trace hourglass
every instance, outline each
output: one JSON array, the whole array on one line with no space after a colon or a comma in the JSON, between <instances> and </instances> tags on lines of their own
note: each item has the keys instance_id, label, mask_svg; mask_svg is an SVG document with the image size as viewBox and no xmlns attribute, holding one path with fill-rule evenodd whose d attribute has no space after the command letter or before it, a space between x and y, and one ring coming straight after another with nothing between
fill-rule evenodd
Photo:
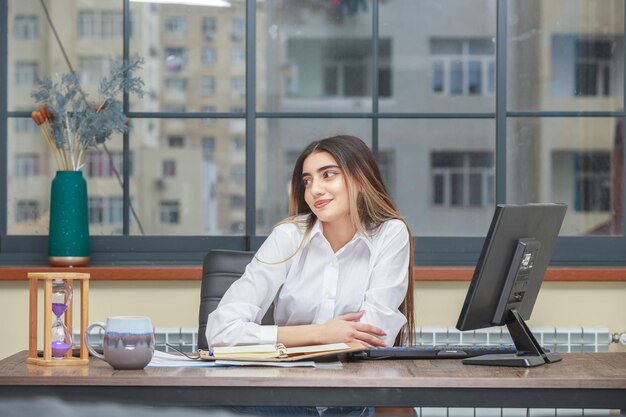
<instances>
[{"instance_id":1,"label":"hourglass","mask_svg":"<svg viewBox=\"0 0 626 417\"><path fill-rule=\"evenodd\" d=\"M72 281L65 279L56 279L52 281L52 312L56 318L51 328L51 349L53 358L62 358L72 347L72 334L61 319L61 317L68 309L72 300Z\"/></svg>"},{"instance_id":2,"label":"hourglass","mask_svg":"<svg viewBox=\"0 0 626 417\"><path fill-rule=\"evenodd\" d=\"M58 365L84 365L89 363L87 348L83 336L88 323L87 311L88 307L88 282L90 274L86 273L42 272L40 273L28 273L30 290L29 331L29 355L26 363L51 366ZM80 314L81 326L80 335L80 358L72 357L72 314L73 280L80 280L81 295L80 300ZM44 281L44 301L43 310L44 322L43 326L44 342L43 353L40 358L37 351L37 312L39 283Z\"/></svg>"}]
</instances>

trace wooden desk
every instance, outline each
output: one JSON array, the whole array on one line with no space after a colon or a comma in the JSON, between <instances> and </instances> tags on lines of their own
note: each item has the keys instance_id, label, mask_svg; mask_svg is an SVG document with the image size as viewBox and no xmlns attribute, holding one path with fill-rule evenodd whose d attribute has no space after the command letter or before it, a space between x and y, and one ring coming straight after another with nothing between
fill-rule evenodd
<instances>
[{"instance_id":1,"label":"wooden desk","mask_svg":"<svg viewBox=\"0 0 626 417\"><path fill-rule=\"evenodd\" d=\"M43 367L26 364L26 351L0 361L0 400L10 398L31 398L45 395L59 397L69 401L89 401L93 400L160 405L313 405L326 406L339 405L455 407L591 408L626 409L626 353L564 354L562 362L530 369L472 366L464 365L458 360L389 361L344 363L342 369L237 367L221 368L149 368L139 371L116 371L100 360L92 358L89 367Z\"/></svg>"}]
</instances>

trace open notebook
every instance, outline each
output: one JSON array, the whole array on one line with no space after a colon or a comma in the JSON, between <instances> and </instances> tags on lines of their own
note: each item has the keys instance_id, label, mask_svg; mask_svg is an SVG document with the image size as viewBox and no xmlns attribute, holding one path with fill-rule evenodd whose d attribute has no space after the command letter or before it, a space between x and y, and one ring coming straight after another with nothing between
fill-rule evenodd
<instances>
[{"instance_id":1,"label":"open notebook","mask_svg":"<svg viewBox=\"0 0 626 417\"><path fill-rule=\"evenodd\" d=\"M248 345L219 347L214 347L209 350L199 350L200 357L204 360L231 360L254 361L289 361L308 360L341 354L361 351L366 348L358 342L351 343L341 343L293 347L288 348L281 344Z\"/></svg>"}]
</instances>

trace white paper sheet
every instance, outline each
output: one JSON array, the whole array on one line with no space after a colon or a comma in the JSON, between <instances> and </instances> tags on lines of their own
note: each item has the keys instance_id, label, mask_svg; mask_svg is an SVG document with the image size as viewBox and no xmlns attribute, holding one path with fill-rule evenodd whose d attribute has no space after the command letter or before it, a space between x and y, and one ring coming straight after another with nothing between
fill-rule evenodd
<instances>
[{"instance_id":1,"label":"white paper sheet","mask_svg":"<svg viewBox=\"0 0 626 417\"><path fill-rule=\"evenodd\" d=\"M315 367L316 363L312 361L284 362L268 362L246 361L229 361L221 360L215 361L193 360L179 354L173 354L155 350L151 361L146 367L214 367L237 366L293 367Z\"/></svg>"},{"instance_id":2,"label":"white paper sheet","mask_svg":"<svg viewBox=\"0 0 626 417\"><path fill-rule=\"evenodd\" d=\"M151 361L146 367L207 367L228 366L226 365L220 365L213 362L198 360L193 360L178 354L173 354L155 350Z\"/></svg>"},{"instance_id":3,"label":"white paper sheet","mask_svg":"<svg viewBox=\"0 0 626 417\"><path fill-rule=\"evenodd\" d=\"M233 366L254 366L277 367L284 367L288 368L293 367L316 367L316 363L313 361L282 362L253 361L238 361L218 360L214 362L220 365Z\"/></svg>"}]
</instances>

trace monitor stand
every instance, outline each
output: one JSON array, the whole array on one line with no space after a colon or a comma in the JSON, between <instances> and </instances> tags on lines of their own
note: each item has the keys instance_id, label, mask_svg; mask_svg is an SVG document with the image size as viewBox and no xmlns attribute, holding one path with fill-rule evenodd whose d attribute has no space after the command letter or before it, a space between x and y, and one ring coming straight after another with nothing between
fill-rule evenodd
<instances>
[{"instance_id":1,"label":"monitor stand","mask_svg":"<svg viewBox=\"0 0 626 417\"><path fill-rule=\"evenodd\" d=\"M500 366L523 367L533 367L542 365L548 363L556 362L562 360L561 356L557 353L546 352L543 348L537 341L516 309L509 310L509 317L507 321L507 327L517 350L516 354L490 354L468 358L463 360L463 364Z\"/></svg>"}]
</instances>

